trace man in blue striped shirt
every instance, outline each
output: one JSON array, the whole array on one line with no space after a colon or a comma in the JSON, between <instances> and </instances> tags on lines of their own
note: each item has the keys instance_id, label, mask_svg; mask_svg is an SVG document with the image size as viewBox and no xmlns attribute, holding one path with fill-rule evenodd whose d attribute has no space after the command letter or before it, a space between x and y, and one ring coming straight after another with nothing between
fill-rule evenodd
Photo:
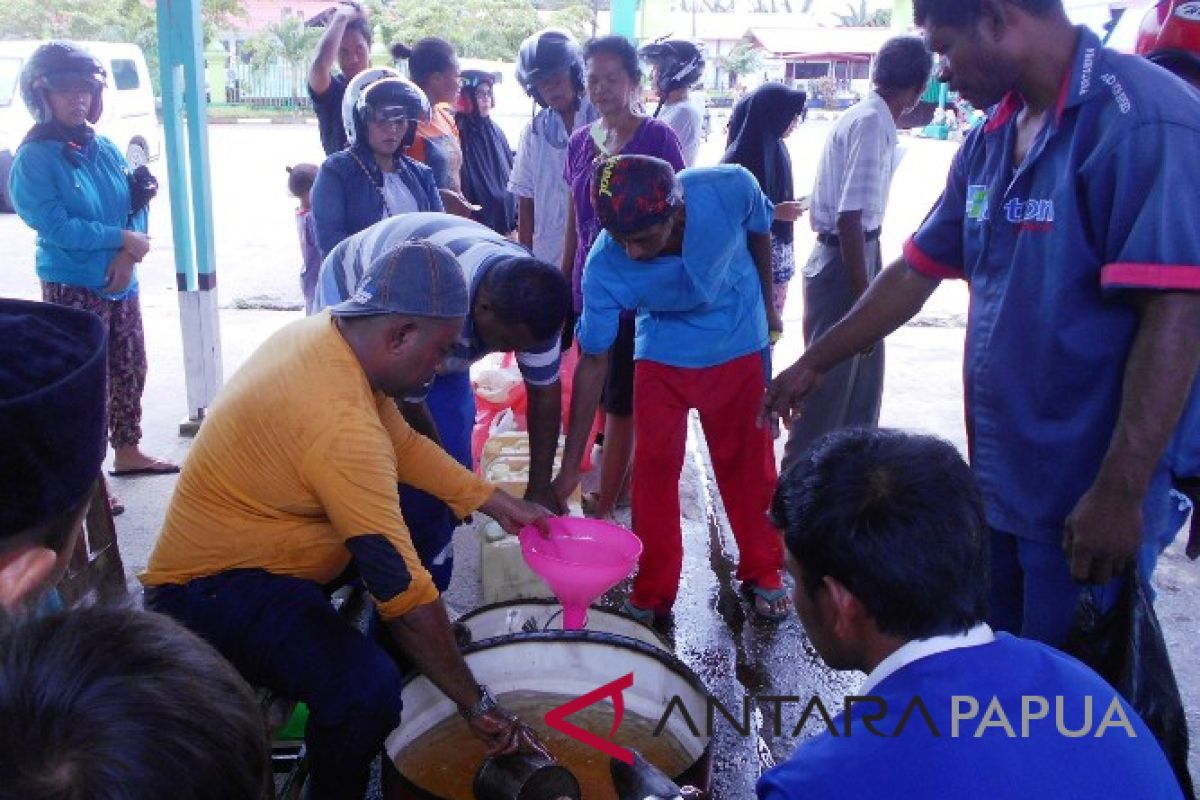
<instances>
[{"instance_id":1,"label":"man in blue striped shirt","mask_svg":"<svg viewBox=\"0 0 1200 800\"><path fill-rule=\"evenodd\" d=\"M562 510L550 487L552 464L561 425L560 352L559 339L570 301L568 288L559 268L533 258L524 248L475 221L442 213L422 212L390 217L341 242L326 257L319 277L314 306L318 311L350 298L372 259L401 242L418 238L449 248L462 268L470 293L470 309L459 337L443 361L438 374L422 393L397 399L400 409L412 428L434 440L465 466L471 469L471 433L475 417L475 404L468 367L489 353L514 351L528 394L527 412L531 454L527 498L557 512ZM417 551L441 591L449 585L453 562L451 536L458 522L442 502L408 486L401 488L401 505Z\"/></svg>"}]
</instances>

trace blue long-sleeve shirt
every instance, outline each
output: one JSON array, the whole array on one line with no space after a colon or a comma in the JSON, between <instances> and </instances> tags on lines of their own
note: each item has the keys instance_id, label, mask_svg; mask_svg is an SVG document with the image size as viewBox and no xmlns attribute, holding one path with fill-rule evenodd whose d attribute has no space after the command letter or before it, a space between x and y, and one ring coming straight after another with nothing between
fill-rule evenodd
<instances>
[{"instance_id":1,"label":"blue long-sleeve shirt","mask_svg":"<svg viewBox=\"0 0 1200 800\"><path fill-rule=\"evenodd\" d=\"M119 299L137 292L136 270L127 289L114 295L103 294L108 267L122 247L122 233L124 229L146 232L146 215L143 210L130 221L131 201L124 156L109 139L99 136L77 152L78 166L67 160L62 141L46 140L26 143L18 149L9 177L9 192L14 208L23 221L36 231L36 270L40 280L88 288L109 299Z\"/></svg>"},{"instance_id":2,"label":"blue long-sleeve shirt","mask_svg":"<svg viewBox=\"0 0 1200 800\"><path fill-rule=\"evenodd\" d=\"M340 151L329 156L319 169L311 194L311 201L318 247L324 259L340 242L387 217L388 211L382 193L384 176L371 152L361 145L355 148ZM396 172L416 201L418 211L442 212L444 209L431 168L405 155L397 155L395 162Z\"/></svg>"}]
</instances>

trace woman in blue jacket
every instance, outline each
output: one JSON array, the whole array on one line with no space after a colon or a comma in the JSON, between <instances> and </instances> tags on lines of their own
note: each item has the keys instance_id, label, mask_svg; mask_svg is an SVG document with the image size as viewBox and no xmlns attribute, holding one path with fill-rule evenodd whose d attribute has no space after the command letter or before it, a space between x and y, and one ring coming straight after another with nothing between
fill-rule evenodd
<instances>
[{"instance_id":1,"label":"woman in blue jacket","mask_svg":"<svg viewBox=\"0 0 1200 800\"><path fill-rule=\"evenodd\" d=\"M343 117L349 143L346 149L330 155L320 168L311 196L318 246L323 257L344 239L387 217L417 211L444 211L431 169L404 154L404 149L413 143L418 121L429 116L429 103L421 89L389 69L380 68L361 73L350 82L343 105Z\"/></svg>"},{"instance_id":2,"label":"woman in blue jacket","mask_svg":"<svg viewBox=\"0 0 1200 800\"><path fill-rule=\"evenodd\" d=\"M96 134L92 126L101 116L106 73L100 62L84 50L68 42L52 42L38 48L24 65L20 82L22 97L36 122L18 148L10 173L9 192L18 215L37 232L36 266L44 301L94 312L108 327L108 423L114 455L113 474L177 473L179 466L141 452L141 401L147 367L135 265L149 252L145 207L154 189L143 184L135 201L124 156L110 140ZM115 514L123 510L113 496L109 498Z\"/></svg>"}]
</instances>

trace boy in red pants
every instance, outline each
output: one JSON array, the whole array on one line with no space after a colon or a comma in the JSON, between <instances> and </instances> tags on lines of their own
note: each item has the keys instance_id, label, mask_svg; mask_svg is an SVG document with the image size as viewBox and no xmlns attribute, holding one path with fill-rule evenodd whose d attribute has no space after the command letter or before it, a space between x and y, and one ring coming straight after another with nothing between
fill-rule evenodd
<instances>
[{"instance_id":1,"label":"boy in red pants","mask_svg":"<svg viewBox=\"0 0 1200 800\"><path fill-rule=\"evenodd\" d=\"M592 180L592 201L604 230L588 257L583 286L584 307L575 332L582 354L575 373L570 426L555 490L564 498L579 482L578 468L622 312L636 310L634 405L633 527L645 547L626 612L647 623L667 616L678 591L683 556L678 483L684 461L688 410L698 410L718 484L741 555L737 574L757 616L775 621L785 618L791 606L782 584L782 540L766 518L776 474L770 433L756 425L757 408L766 389L762 352L769 342L763 287L770 285L769 233L773 209L748 170L733 165L685 170L676 176L668 163L647 156L620 156L599 162Z\"/></svg>"}]
</instances>

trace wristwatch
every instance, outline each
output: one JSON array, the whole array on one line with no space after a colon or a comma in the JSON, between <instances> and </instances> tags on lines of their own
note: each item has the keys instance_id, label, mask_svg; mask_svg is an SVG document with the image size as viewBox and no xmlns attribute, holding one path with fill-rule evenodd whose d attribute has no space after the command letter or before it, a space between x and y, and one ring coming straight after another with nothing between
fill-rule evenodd
<instances>
[{"instance_id":1,"label":"wristwatch","mask_svg":"<svg viewBox=\"0 0 1200 800\"><path fill-rule=\"evenodd\" d=\"M480 692L480 697L471 707L460 707L459 712L466 720L470 721L478 718L488 713L497 707L499 704L486 685L480 684L478 688Z\"/></svg>"}]
</instances>

